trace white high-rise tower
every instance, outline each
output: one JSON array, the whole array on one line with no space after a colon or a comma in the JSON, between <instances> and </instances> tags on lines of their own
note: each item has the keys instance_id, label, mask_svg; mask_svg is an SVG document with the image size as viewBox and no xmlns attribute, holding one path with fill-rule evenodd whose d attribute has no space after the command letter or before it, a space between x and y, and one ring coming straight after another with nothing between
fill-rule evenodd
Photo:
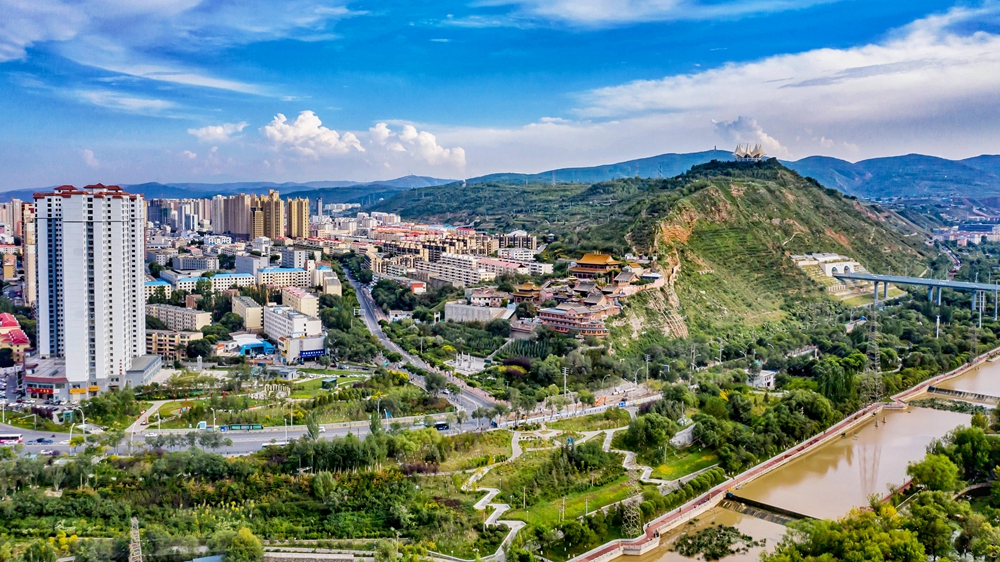
<instances>
[{"instance_id":1,"label":"white high-rise tower","mask_svg":"<svg viewBox=\"0 0 1000 562\"><path fill-rule=\"evenodd\" d=\"M78 396L92 394L122 384L133 359L145 354L144 255L145 204L142 196L125 193L120 187L97 184L78 189L72 186L60 186L51 193L35 193L38 289L37 293L38 347L40 359L65 359L65 376L70 392Z\"/></svg>"}]
</instances>

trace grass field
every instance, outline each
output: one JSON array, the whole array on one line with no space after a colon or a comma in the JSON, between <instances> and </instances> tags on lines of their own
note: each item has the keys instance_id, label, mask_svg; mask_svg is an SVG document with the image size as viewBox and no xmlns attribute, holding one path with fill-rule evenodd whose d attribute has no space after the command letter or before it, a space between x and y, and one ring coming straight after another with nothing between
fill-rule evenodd
<instances>
[{"instance_id":1,"label":"grass field","mask_svg":"<svg viewBox=\"0 0 1000 562\"><path fill-rule=\"evenodd\" d=\"M511 447L511 435L509 431L502 430L500 431L493 431L476 434L476 438L472 445L464 449L451 451L444 462L440 463L439 467L440 471L450 471L468 468L466 465L470 460L491 455L495 457L499 456L508 457L512 454Z\"/></svg>"},{"instance_id":2,"label":"grass field","mask_svg":"<svg viewBox=\"0 0 1000 562\"><path fill-rule=\"evenodd\" d=\"M842 303L848 306L854 307L865 306L871 304L874 298L872 293L869 293L861 295L853 296L842 300ZM889 300L894 299L906 294L906 292L890 285L889 294ZM881 301L885 300L881 289L880 288L879 299Z\"/></svg>"},{"instance_id":3,"label":"grass field","mask_svg":"<svg viewBox=\"0 0 1000 562\"><path fill-rule=\"evenodd\" d=\"M644 461L650 461L654 469L651 477L669 480L674 480L712 466L718 462L716 455L712 452L694 448L681 450L679 455L673 455L669 451L665 462L656 462L662 460L662 456L657 459L640 459Z\"/></svg>"},{"instance_id":4,"label":"grass field","mask_svg":"<svg viewBox=\"0 0 1000 562\"><path fill-rule=\"evenodd\" d=\"M618 408L612 408L600 414L595 414L562 420L546 424L548 428L568 431L579 432L609 429L627 426L630 420L630 415L628 411Z\"/></svg>"},{"instance_id":5,"label":"grass field","mask_svg":"<svg viewBox=\"0 0 1000 562\"><path fill-rule=\"evenodd\" d=\"M532 525L550 525L559 520L559 514L565 504L565 509L564 515L566 520L584 515L586 508L591 512L601 507L623 500L630 496L630 491L626 474L616 480L602 487L583 492L567 495L564 504L562 500L558 500L529 507L527 510L521 509L515 509L505 515L513 519L520 519ZM517 503L515 498L506 498L513 508Z\"/></svg>"},{"instance_id":6,"label":"grass field","mask_svg":"<svg viewBox=\"0 0 1000 562\"><path fill-rule=\"evenodd\" d=\"M294 399L306 399L313 398L322 391L322 378L318 378L299 383L293 384L290 397ZM337 384L338 388L352 384L359 381L364 380L364 376L339 376Z\"/></svg>"}]
</instances>

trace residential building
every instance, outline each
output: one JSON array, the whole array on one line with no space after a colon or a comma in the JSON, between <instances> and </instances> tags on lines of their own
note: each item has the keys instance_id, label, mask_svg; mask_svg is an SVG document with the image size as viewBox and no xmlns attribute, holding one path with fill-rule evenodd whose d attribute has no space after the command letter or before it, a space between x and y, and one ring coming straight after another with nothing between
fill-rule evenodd
<instances>
[{"instance_id":1,"label":"residential building","mask_svg":"<svg viewBox=\"0 0 1000 562\"><path fill-rule=\"evenodd\" d=\"M166 275L169 272L161 272L161 278L166 278L174 283L174 290L183 290L189 292L194 292L198 290L199 283L208 282L210 289L213 293L219 293L232 288L241 288L256 285L256 279L253 275L247 274L217 274L210 277L197 276L177 277Z\"/></svg>"},{"instance_id":2,"label":"residential building","mask_svg":"<svg viewBox=\"0 0 1000 562\"><path fill-rule=\"evenodd\" d=\"M12 359L16 362L20 362L23 360L25 351L30 347L30 341L27 336L23 331L18 321L12 313L0 313L0 349L12 349Z\"/></svg>"},{"instance_id":3,"label":"residential building","mask_svg":"<svg viewBox=\"0 0 1000 562\"><path fill-rule=\"evenodd\" d=\"M220 245L225 245L232 244L233 240L231 236L217 235L205 235L203 239L204 244L209 246Z\"/></svg>"},{"instance_id":4,"label":"residential building","mask_svg":"<svg viewBox=\"0 0 1000 562\"><path fill-rule=\"evenodd\" d=\"M193 341L203 339L203 334L199 331L153 330L146 330L146 353L152 355L160 355L169 361L182 360L187 357L186 352L187 345Z\"/></svg>"},{"instance_id":5,"label":"residential building","mask_svg":"<svg viewBox=\"0 0 1000 562\"><path fill-rule=\"evenodd\" d=\"M263 307L251 298L244 296L240 296L232 298L232 311L244 319L244 330L256 332L262 330L263 326Z\"/></svg>"},{"instance_id":6,"label":"residential building","mask_svg":"<svg viewBox=\"0 0 1000 562\"><path fill-rule=\"evenodd\" d=\"M145 350L144 242L146 222L143 196L124 192L120 187L97 184L80 189L67 185L58 187L52 192L35 194L38 290L37 301L38 359L47 360L38 379L64 385L61 389L77 400L111 388L119 388L125 383L120 377Z\"/></svg>"},{"instance_id":7,"label":"residential building","mask_svg":"<svg viewBox=\"0 0 1000 562\"><path fill-rule=\"evenodd\" d=\"M467 286L493 280L497 275L478 269L472 269L439 263L429 262L422 260L415 260L415 271L423 273L429 278L436 277L447 283L450 283L456 286Z\"/></svg>"},{"instance_id":8,"label":"residential building","mask_svg":"<svg viewBox=\"0 0 1000 562\"><path fill-rule=\"evenodd\" d=\"M2 259L3 275L3 281L12 281L17 279L17 256L14 254L2 254Z\"/></svg>"},{"instance_id":9,"label":"residential building","mask_svg":"<svg viewBox=\"0 0 1000 562\"><path fill-rule=\"evenodd\" d=\"M167 281L160 279L156 279L154 280L148 280L144 282L145 299L147 303L151 297L157 294L164 298L169 298L172 292L172 285Z\"/></svg>"},{"instance_id":10,"label":"residential building","mask_svg":"<svg viewBox=\"0 0 1000 562\"><path fill-rule=\"evenodd\" d=\"M499 275L530 274L529 268L523 264L490 258L481 258L476 260L476 264L477 268Z\"/></svg>"},{"instance_id":11,"label":"residential building","mask_svg":"<svg viewBox=\"0 0 1000 562\"><path fill-rule=\"evenodd\" d=\"M145 254L145 261L150 263L154 262L162 266L170 266L174 257L178 255L177 249L171 248L165 248L158 250L147 250Z\"/></svg>"},{"instance_id":12,"label":"residential building","mask_svg":"<svg viewBox=\"0 0 1000 562\"><path fill-rule=\"evenodd\" d=\"M531 250L537 250L537 236L529 235L524 231L515 231L499 237L499 246L505 248L521 248Z\"/></svg>"},{"instance_id":13,"label":"residential building","mask_svg":"<svg viewBox=\"0 0 1000 562\"><path fill-rule=\"evenodd\" d=\"M312 256L312 252L307 250L294 248L295 247L284 247L281 251L281 267L286 268L304 268L307 260L309 260Z\"/></svg>"},{"instance_id":14,"label":"residential building","mask_svg":"<svg viewBox=\"0 0 1000 562\"><path fill-rule=\"evenodd\" d=\"M498 250L498 258L519 262L535 262L536 250L525 248L505 248L503 247Z\"/></svg>"},{"instance_id":15,"label":"residential building","mask_svg":"<svg viewBox=\"0 0 1000 562\"><path fill-rule=\"evenodd\" d=\"M321 284L323 293L331 295L342 296L342 285L336 273L328 272L323 277Z\"/></svg>"},{"instance_id":16,"label":"residential building","mask_svg":"<svg viewBox=\"0 0 1000 562\"><path fill-rule=\"evenodd\" d=\"M264 256L258 256L250 254L244 255L237 255L235 259L235 273L256 275L262 269L270 266L270 261L268 257Z\"/></svg>"},{"instance_id":17,"label":"residential building","mask_svg":"<svg viewBox=\"0 0 1000 562\"><path fill-rule=\"evenodd\" d=\"M276 190L269 190L268 195L262 195L256 198L256 202L253 206L261 212L260 220L262 221L262 233L258 234L256 232L254 237L261 236L267 237L273 240L279 238L284 238L286 234L285 211L285 204ZM255 221L258 219L255 215Z\"/></svg>"},{"instance_id":18,"label":"residential building","mask_svg":"<svg viewBox=\"0 0 1000 562\"><path fill-rule=\"evenodd\" d=\"M499 308L504 306L511 301L511 295L506 292L490 287L472 290L471 293L467 292L469 303L474 306L494 307Z\"/></svg>"},{"instance_id":19,"label":"residential building","mask_svg":"<svg viewBox=\"0 0 1000 562\"><path fill-rule=\"evenodd\" d=\"M262 269L258 272L257 279L257 284L279 287L291 286L304 287L309 287L311 283L311 273L304 269L296 268L269 267Z\"/></svg>"},{"instance_id":20,"label":"residential building","mask_svg":"<svg viewBox=\"0 0 1000 562\"><path fill-rule=\"evenodd\" d=\"M163 304L151 304L146 306L146 314L158 319L166 325L168 329L182 331L199 331L204 327L210 325L212 321L212 316L210 312Z\"/></svg>"},{"instance_id":21,"label":"residential building","mask_svg":"<svg viewBox=\"0 0 1000 562\"><path fill-rule=\"evenodd\" d=\"M319 318L311 317L294 310L288 306L269 306L264 309L263 316L264 333L271 339L277 342L282 358L287 362L291 362L325 355L325 338Z\"/></svg>"},{"instance_id":22,"label":"residential building","mask_svg":"<svg viewBox=\"0 0 1000 562\"><path fill-rule=\"evenodd\" d=\"M261 235L260 236L254 237L251 243L251 249L266 257L270 256L273 245L271 239Z\"/></svg>"},{"instance_id":23,"label":"residential building","mask_svg":"<svg viewBox=\"0 0 1000 562\"><path fill-rule=\"evenodd\" d=\"M185 271L190 270L219 270L219 262L218 257L185 255L179 255L172 258L172 269Z\"/></svg>"},{"instance_id":24,"label":"residential building","mask_svg":"<svg viewBox=\"0 0 1000 562\"><path fill-rule=\"evenodd\" d=\"M36 301L37 287L36 264L36 239L35 208L34 204L26 203L22 205L22 259L24 274L22 297L26 306L33 307Z\"/></svg>"},{"instance_id":25,"label":"residential building","mask_svg":"<svg viewBox=\"0 0 1000 562\"><path fill-rule=\"evenodd\" d=\"M295 310L308 316L319 317L319 300L317 296L300 287L287 286L282 289L282 301L283 305L290 306Z\"/></svg>"},{"instance_id":26,"label":"residential building","mask_svg":"<svg viewBox=\"0 0 1000 562\"><path fill-rule=\"evenodd\" d=\"M308 238L309 232L310 203L308 199L304 198L290 199L286 203L287 211L287 236L294 239Z\"/></svg>"}]
</instances>

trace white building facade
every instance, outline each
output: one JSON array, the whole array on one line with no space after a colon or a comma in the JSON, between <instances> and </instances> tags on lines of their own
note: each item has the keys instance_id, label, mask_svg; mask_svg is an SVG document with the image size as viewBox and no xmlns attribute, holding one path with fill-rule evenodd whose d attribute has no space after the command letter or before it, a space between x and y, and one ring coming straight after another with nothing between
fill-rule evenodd
<instances>
[{"instance_id":1,"label":"white building facade","mask_svg":"<svg viewBox=\"0 0 1000 562\"><path fill-rule=\"evenodd\" d=\"M141 195L128 194L118 187L97 184L80 189L64 185L49 193L35 193L38 278L38 346L40 358L65 360L66 378L71 393L78 395L107 389L109 382L118 382L131 367L133 359L145 354L144 230L146 222L144 201Z\"/></svg>"}]
</instances>

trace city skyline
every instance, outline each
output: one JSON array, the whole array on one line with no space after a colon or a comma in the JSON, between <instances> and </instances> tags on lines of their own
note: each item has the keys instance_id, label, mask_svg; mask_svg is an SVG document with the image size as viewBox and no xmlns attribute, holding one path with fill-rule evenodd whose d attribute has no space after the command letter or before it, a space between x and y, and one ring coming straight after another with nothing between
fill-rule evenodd
<instances>
[{"instance_id":1,"label":"city skyline","mask_svg":"<svg viewBox=\"0 0 1000 562\"><path fill-rule=\"evenodd\" d=\"M79 5L52 0L27 6L6 6L8 25L0 29L0 91L7 100L0 162L7 170L0 190L64 184L166 182L373 180L413 174L461 178L502 171L533 172L566 166L592 165L671 152L690 152L745 143L760 144L769 154L790 160L821 153L850 160L912 152L959 158L997 151L990 116L998 101L998 3L883 2L876 5L849 0L794 2L626 2L612 9L607 3L530 0L421 7L321 1L233 8L209 1L165 1L134 7L111 1Z\"/></svg>"}]
</instances>

